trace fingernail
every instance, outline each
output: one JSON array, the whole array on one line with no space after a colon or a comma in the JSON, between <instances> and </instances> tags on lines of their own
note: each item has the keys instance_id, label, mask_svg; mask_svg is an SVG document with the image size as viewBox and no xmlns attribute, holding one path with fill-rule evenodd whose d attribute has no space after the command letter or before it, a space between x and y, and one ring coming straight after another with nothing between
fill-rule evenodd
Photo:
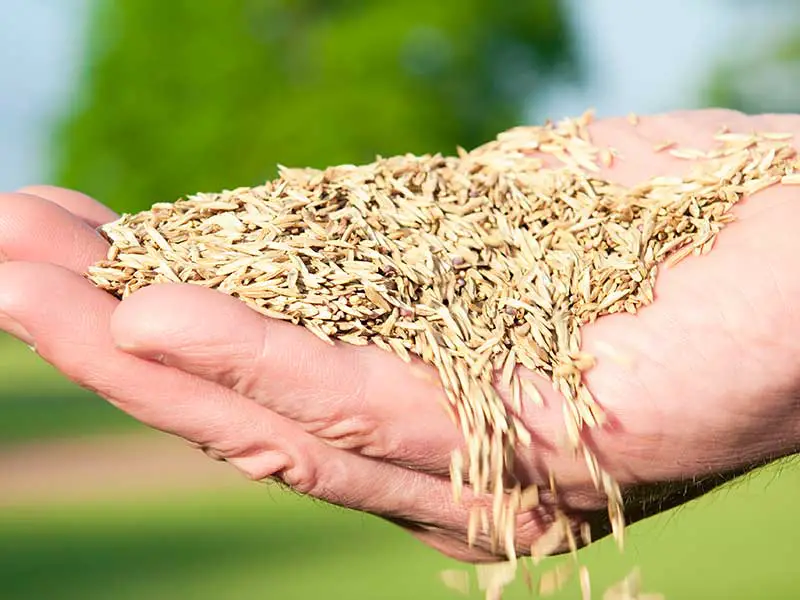
<instances>
[{"instance_id":1,"label":"fingernail","mask_svg":"<svg viewBox=\"0 0 800 600\"><path fill-rule=\"evenodd\" d=\"M4 313L0 313L0 330L5 331L29 346L33 346L34 342L33 338L29 332L24 327Z\"/></svg>"}]
</instances>

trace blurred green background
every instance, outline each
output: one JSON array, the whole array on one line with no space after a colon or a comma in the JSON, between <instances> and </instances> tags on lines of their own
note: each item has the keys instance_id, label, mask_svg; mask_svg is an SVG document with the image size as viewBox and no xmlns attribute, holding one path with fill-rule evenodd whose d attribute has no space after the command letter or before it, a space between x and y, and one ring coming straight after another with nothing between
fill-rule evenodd
<instances>
[{"instance_id":1,"label":"blurred green background","mask_svg":"<svg viewBox=\"0 0 800 600\"><path fill-rule=\"evenodd\" d=\"M209 2L138 0L4 0L0 11L0 184L6 189L41 181L74 187L102 199L118 211L134 211L190 193L258 183L275 175L276 164L324 166L402 152L452 152L456 145L474 146L510 125L575 114L594 105L601 116L713 105L750 111L800 111L800 11L795 2L560 0L499 1L485 0L217 0ZM176 441L152 433L87 392L65 382L22 345L0 337L0 599L200 599L452 598L436 579L441 568L455 566L389 524L247 482ZM647 588L665 593L667 598L800 598L800 577L792 554L800 523L795 501L800 491L800 469L787 462L772 467L687 506L633 527L625 555L605 541L582 552L594 575L595 594L640 564ZM507 597L526 598L526 589L517 583ZM572 584L558 598L579 597Z\"/></svg>"}]
</instances>

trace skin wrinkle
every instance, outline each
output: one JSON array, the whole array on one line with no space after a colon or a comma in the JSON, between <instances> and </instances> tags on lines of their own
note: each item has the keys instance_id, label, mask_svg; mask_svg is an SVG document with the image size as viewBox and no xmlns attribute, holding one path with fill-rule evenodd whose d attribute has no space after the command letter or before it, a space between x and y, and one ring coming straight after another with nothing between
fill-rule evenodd
<instances>
[{"instance_id":1,"label":"skin wrinkle","mask_svg":"<svg viewBox=\"0 0 800 600\"><path fill-rule=\"evenodd\" d=\"M313 495L338 505L345 506L353 506L364 500L358 500L363 494L363 490L355 489L351 486L345 486L328 483L328 481L345 481L347 478L347 473L342 470L340 465L336 463L327 465L328 471L326 481L318 481L315 487L316 491Z\"/></svg>"},{"instance_id":2,"label":"skin wrinkle","mask_svg":"<svg viewBox=\"0 0 800 600\"><path fill-rule=\"evenodd\" d=\"M750 296L749 294L737 290L737 292L743 301L746 306L746 314L749 316L755 321L757 316L762 314L762 312L755 302ZM769 341L763 338L758 340L762 342ZM746 344L745 348L752 344ZM759 339L761 335L759 332ZM772 340L771 336L769 340Z\"/></svg>"},{"instance_id":3,"label":"skin wrinkle","mask_svg":"<svg viewBox=\"0 0 800 600\"><path fill-rule=\"evenodd\" d=\"M253 440L247 449L234 451L228 461L253 481L262 481L269 478L277 478L300 494L317 496L315 492L320 485L319 460L314 460L311 448L297 440L284 440L285 448L280 450L272 448L263 448L264 440L272 440L276 437L264 431L265 435ZM265 464L258 464L258 458L269 457ZM329 470L334 461L328 461L327 467ZM251 466L247 465L251 461L257 463Z\"/></svg>"},{"instance_id":4,"label":"skin wrinkle","mask_svg":"<svg viewBox=\"0 0 800 600\"><path fill-rule=\"evenodd\" d=\"M661 452L660 448L665 448L664 443L664 436L658 433L647 437L647 453L657 457ZM656 368L652 372L661 372L668 373L666 365L660 363L650 354L637 353L643 358L647 359L644 366L641 359L637 359L638 366L652 369L655 364ZM647 379L640 376L642 369L636 369L635 374L635 380L646 390L645 397L650 398L654 397L652 389L644 383ZM635 483L641 478L636 475L635 471L628 470L628 474L632 483ZM674 454L674 448L667 448L665 455ZM660 444L654 449L648 448L654 441ZM687 466L695 468L697 466L692 460ZM652 410L658 410L658 406L653 403ZM663 422L663 419L657 419L653 422ZM628 446L628 452L632 448Z\"/></svg>"},{"instance_id":5,"label":"skin wrinkle","mask_svg":"<svg viewBox=\"0 0 800 600\"><path fill-rule=\"evenodd\" d=\"M724 332L734 345L740 348L745 348L747 344L743 344L741 338L736 334L738 328L732 325L731 321L724 306L723 305L717 313L722 324L721 330ZM739 297L744 295L738 290L733 290ZM730 297L730 294L725 294L724 297Z\"/></svg>"},{"instance_id":6,"label":"skin wrinkle","mask_svg":"<svg viewBox=\"0 0 800 600\"><path fill-rule=\"evenodd\" d=\"M449 481L437 480L437 484L432 489L427 485L433 476L386 463L375 462L375 476L370 478L370 485L374 485L374 480L381 480L380 495L367 493L361 487L352 485L341 485L342 481L352 480L352 475L340 464L335 463L326 475L329 482L318 480L312 494L336 503L353 507L376 514L388 519L408 519L413 517L416 523L438 523L438 527L463 534L466 524L456 517L463 511L456 510L442 521L440 505L452 505L452 499L449 495ZM419 494L415 491L428 487L429 494ZM444 489L449 496L439 498Z\"/></svg>"},{"instance_id":7,"label":"skin wrinkle","mask_svg":"<svg viewBox=\"0 0 800 600\"><path fill-rule=\"evenodd\" d=\"M349 429L346 425L349 419L357 423L359 419L364 423L376 423L371 426L362 424L359 431L355 429L349 433L344 433L345 437L372 436L371 429L377 428L377 423L367 415L366 410L356 415L354 411L343 412L342 407L345 406L349 407L354 398L360 398L364 393L359 391L363 386L359 385L353 395L347 393L346 397L331 393L324 402L329 408L316 418L310 418L303 408L308 405L321 405L319 396L320 390L314 385L292 391L292 401L281 405L280 412L289 416L289 405L297 406L297 412L289 417L302 423L304 429L312 433L325 437L330 441L336 438L335 429L340 427L345 430ZM265 404L269 404L269 399L260 398L257 393L254 399ZM329 437L324 432L331 432ZM362 400L357 403L363 405Z\"/></svg>"},{"instance_id":8,"label":"skin wrinkle","mask_svg":"<svg viewBox=\"0 0 800 600\"><path fill-rule=\"evenodd\" d=\"M338 348L342 354L348 353L350 356L348 362L349 383L350 387L346 398L338 398L332 403L334 408L333 413L340 419L346 418L342 413L342 407L347 406L349 414L355 414L366 421L375 423L376 431L379 423L369 417L370 404L369 399L373 394L370 390L373 374L377 371L365 364L367 355L358 349L344 348L338 343Z\"/></svg>"},{"instance_id":9,"label":"skin wrinkle","mask_svg":"<svg viewBox=\"0 0 800 600\"><path fill-rule=\"evenodd\" d=\"M347 378L352 382L358 382L351 397L346 400L330 401L333 410L327 413L322 420L310 420L301 416L299 408L297 415L285 408L281 412L290 418L301 420L304 430L322 439L337 449L359 451L368 457L391 458L391 447L386 443L379 442L379 423L367 417L365 411L360 415L343 414L336 407L343 405L365 408L366 404L366 385L361 383L365 378L354 375ZM264 376L260 371L260 365L274 362L271 358L274 354L275 350L269 327L266 322L260 329L259 351L252 354L250 366L243 369L234 367L222 371L227 385L236 391L265 405L269 405L269 400L260 396L260 378ZM301 407L309 404L318 404L316 396L316 386L307 388L308 399L303 393L296 393L296 406ZM363 362L363 355L353 351L353 364L357 365ZM354 370L358 372L364 370L356 366ZM348 348L342 348L342 352L352 351Z\"/></svg>"},{"instance_id":10,"label":"skin wrinkle","mask_svg":"<svg viewBox=\"0 0 800 600\"><path fill-rule=\"evenodd\" d=\"M377 405L367 399L371 397L380 397L385 386L385 380L377 375L383 371L380 363L389 357L375 352L369 352L361 348L352 350L357 359L355 371L357 375L352 381L357 384L354 393L355 405L361 407L364 415L367 415L371 405ZM427 447L420 452L412 452L404 445L396 427L389 428L393 435L384 432L380 442L372 441L376 446L373 456L383 455L386 459L398 461L404 464L415 464L421 469L439 475L447 473L449 469L449 457L433 457ZM437 378L436 383L431 385L431 396L436 395L438 402L445 403L441 389L441 384ZM413 363L410 365L404 364L406 371L423 370L427 365ZM379 434L379 423L376 423L373 439ZM393 363L398 362L399 358L391 357ZM445 465L441 469L433 467L439 464ZM451 424L453 431L457 431L456 426ZM461 435L458 431L457 438L461 441Z\"/></svg>"},{"instance_id":11,"label":"skin wrinkle","mask_svg":"<svg viewBox=\"0 0 800 600\"><path fill-rule=\"evenodd\" d=\"M797 320L791 318L794 310L795 303L791 301L784 291L783 286L774 265L770 262L765 265L765 270L770 277L773 285L773 289L779 298L783 307L783 312L788 314L786 320L790 322Z\"/></svg>"},{"instance_id":12,"label":"skin wrinkle","mask_svg":"<svg viewBox=\"0 0 800 600\"><path fill-rule=\"evenodd\" d=\"M387 453L378 442L380 424L366 417L358 416L336 418L333 422L328 421L316 423L312 422L305 422L304 427L308 432L323 439L328 443L337 448L350 451L356 451L371 458L387 458Z\"/></svg>"},{"instance_id":13,"label":"skin wrinkle","mask_svg":"<svg viewBox=\"0 0 800 600\"><path fill-rule=\"evenodd\" d=\"M249 355L250 363L249 367L242 368L235 364L230 367L230 386L234 391L259 402L259 395L256 391L259 386L260 370L259 368L262 363L271 364L269 359L273 346L269 335L268 328L265 326L260 328L260 338L257 347L257 351Z\"/></svg>"},{"instance_id":14,"label":"skin wrinkle","mask_svg":"<svg viewBox=\"0 0 800 600\"><path fill-rule=\"evenodd\" d=\"M240 455L229 457L222 456L221 460L229 463L235 467L248 479L255 482L263 481L274 478L283 478L283 475L294 467L294 463L287 454L270 450L262 449L257 452L246 455Z\"/></svg>"},{"instance_id":15,"label":"skin wrinkle","mask_svg":"<svg viewBox=\"0 0 800 600\"><path fill-rule=\"evenodd\" d=\"M406 517L417 514L415 510L417 502L410 498L407 492L408 489L415 486L410 485L410 480L421 476L418 472L406 469L403 476L395 479L392 482L384 491L386 497L395 499L400 501L399 510L396 511L397 516ZM418 520L422 522L428 521L432 523L435 522L436 514L437 510L430 508L436 504L435 499L426 497L422 499L423 504L426 505L426 510L419 514ZM441 500L447 503L451 502L451 498L446 498Z\"/></svg>"},{"instance_id":16,"label":"skin wrinkle","mask_svg":"<svg viewBox=\"0 0 800 600\"><path fill-rule=\"evenodd\" d=\"M233 378L233 388L238 392L264 405L270 404L270 399L262 397L260 380L264 375L259 368L263 364L269 365L274 364L282 365L290 362L280 356L280 347L276 347L270 334L271 327L266 319L260 330L259 350L251 355L251 362L249 368L236 367L235 371L240 373ZM300 371L306 374L294 387L293 402L282 404L280 412L289 418L303 422L304 428L315 434L317 430L313 421L303 417L302 408L308 404L319 404L316 385L303 385L308 381L325 380L325 374L312 373L309 377L310 365L324 364L325 360L307 360ZM328 420L319 423L319 430L336 425L334 421L339 412L335 407L346 403L342 400L336 400L333 395L329 403L331 409L325 415ZM358 400L358 405L363 405L363 385L359 383L354 395ZM360 382L361 378L354 375L347 378L351 381ZM291 369L279 374L283 377L291 373ZM295 411L289 410L292 405L298 407ZM276 328L282 325L276 322ZM242 372L248 375L242 377Z\"/></svg>"},{"instance_id":17,"label":"skin wrinkle","mask_svg":"<svg viewBox=\"0 0 800 600\"><path fill-rule=\"evenodd\" d=\"M753 352L747 353L746 349L750 344L742 343L741 339L734 332L737 328L732 326L726 316L726 312L724 309L719 312L723 325L722 330L726 332L735 346L744 350L735 354L737 357L748 354L749 360L758 362L763 372L769 372L774 366L770 363L765 362L761 352ZM755 418L762 420L765 418L770 419L769 415L763 415L760 406L756 405L752 411L749 410L744 412L747 422ZM734 290L739 295L747 305L747 309L748 315L753 314L757 314L757 308L753 301L748 298L747 294L742 293L738 290ZM773 275L773 284L776 289L780 287L777 280L774 276L774 269L768 264L766 271ZM761 343L775 344L775 339L771 337L769 339L757 340ZM784 306L789 307L791 303L786 303L785 296L783 296ZM779 387L783 384L776 380L775 385ZM770 406L775 404L772 402L768 402ZM778 291L779 295L783 293Z\"/></svg>"}]
</instances>

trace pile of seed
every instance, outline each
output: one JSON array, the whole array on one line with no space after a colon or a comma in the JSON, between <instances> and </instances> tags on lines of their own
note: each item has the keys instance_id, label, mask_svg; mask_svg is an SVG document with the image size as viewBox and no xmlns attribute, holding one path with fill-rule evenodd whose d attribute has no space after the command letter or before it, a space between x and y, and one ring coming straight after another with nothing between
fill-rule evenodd
<instances>
[{"instance_id":1,"label":"pile of seed","mask_svg":"<svg viewBox=\"0 0 800 600\"><path fill-rule=\"evenodd\" d=\"M594 147L588 132L591 113L580 118L508 130L490 143L452 157L436 155L381 158L370 164L325 169L281 169L279 178L262 186L193 196L121 219L101 228L112 244L107 260L89 269L89 279L120 298L154 282L189 282L234 295L264 315L302 325L322 339L359 345L374 344L408 361L413 354L438 369L451 414L467 440L468 456L454 455L452 474L456 494L460 494L464 469L475 492L493 494L492 514L476 513L470 524L471 539L482 528L512 561L516 559L514 525L516 512L535 503L535 493L520 488L511 477L513 454L531 441L518 416L522 402L542 402L537 389L519 375L518 365L546 377L564 397L563 413L572 446L583 455L596 485L606 493L615 537L622 536L621 492L581 441L581 430L603 424L603 414L581 378L594 360L581 351L580 326L605 314L635 310L652 301L658 264L709 252L720 229L731 220L730 208L742 197L779 182L796 183L795 156L787 135L719 132L714 150L703 152L664 145L657 149L693 161L694 170L684 178L655 178L628 189L600 176L617 159L612 149Z\"/></svg>"}]
</instances>

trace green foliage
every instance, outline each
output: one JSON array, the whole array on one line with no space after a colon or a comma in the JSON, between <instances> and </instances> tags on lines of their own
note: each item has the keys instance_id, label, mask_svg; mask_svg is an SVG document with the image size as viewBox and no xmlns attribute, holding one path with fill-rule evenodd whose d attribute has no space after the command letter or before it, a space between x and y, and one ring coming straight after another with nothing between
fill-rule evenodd
<instances>
[{"instance_id":1,"label":"green foliage","mask_svg":"<svg viewBox=\"0 0 800 600\"><path fill-rule=\"evenodd\" d=\"M742 53L735 52L718 66L709 81L706 91L707 105L730 108L750 114L769 113L800 113L800 29L794 27L777 34L773 33L770 41L759 51L753 52L752 46L745 46L746 50ZM800 16L796 6L783 6L785 13Z\"/></svg>"},{"instance_id":2,"label":"green foliage","mask_svg":"<svg viewBox=\"0 0 800 600\"><path fill-rule=\"evenodd\" d=\"M575 79L580 73L561 0L518 2L511 0L218 0L211 2L140 0L96 0L92 10L85 69L73 107L57 133L55 182L90 193L118 210L134 211L193 192L257 184L276 176L276 165L320 167L369 161L377 154L453 152L456 145L472 146L521 121L525 107L551 78Z\"/></svg>"}]
</instances>

